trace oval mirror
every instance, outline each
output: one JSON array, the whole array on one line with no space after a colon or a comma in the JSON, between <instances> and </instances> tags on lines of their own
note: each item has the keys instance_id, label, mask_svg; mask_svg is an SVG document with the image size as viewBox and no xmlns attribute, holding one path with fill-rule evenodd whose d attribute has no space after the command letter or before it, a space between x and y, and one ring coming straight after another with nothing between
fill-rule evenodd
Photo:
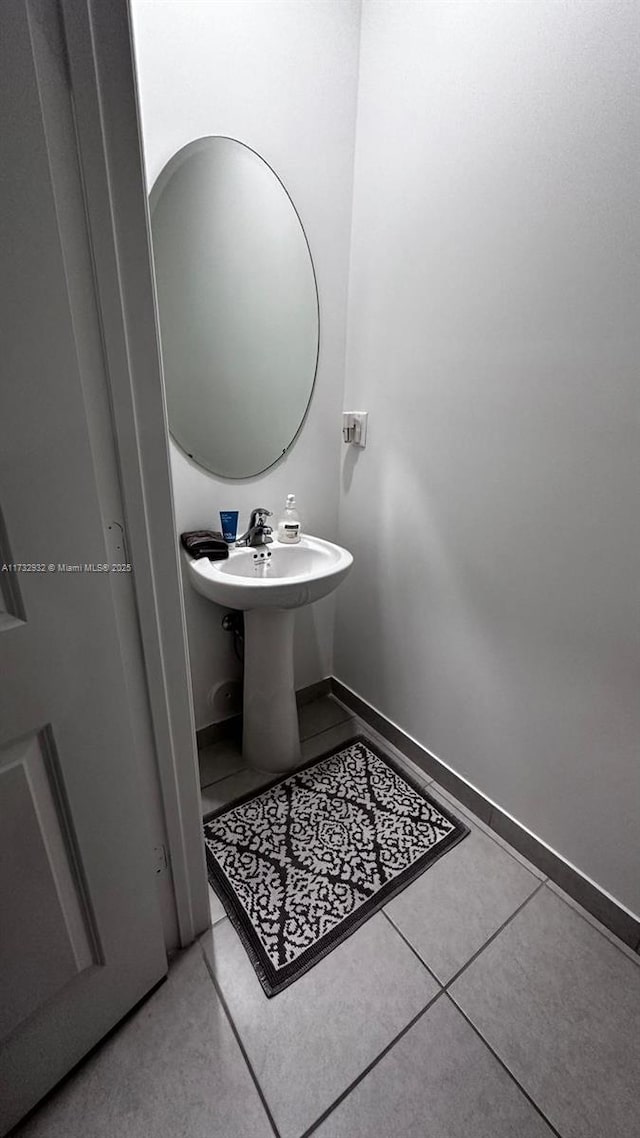
<instances>
[{"instance_id":1,"label":"oval mirror","mask_svg":"<svg viewBox=\"0 0 640 1138\"><path fill-rule=\"evenodd\" d=\"M176 443L194 460L213 473L228 478L246 478L264 471L288 450L303 423L315 380L319 340L318 297L314 269L304 230L289 195L271 167L249 147L230 138L215 136L194 140L175 154L159 175L150 196L153 248L169 426Z\"/></svg>"}]
</instances>

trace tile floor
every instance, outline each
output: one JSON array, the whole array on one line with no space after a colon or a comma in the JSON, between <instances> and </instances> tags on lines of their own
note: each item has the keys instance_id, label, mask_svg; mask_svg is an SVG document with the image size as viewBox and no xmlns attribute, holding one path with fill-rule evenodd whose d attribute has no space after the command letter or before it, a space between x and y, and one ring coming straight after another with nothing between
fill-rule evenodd
<instances>
[{"instance_id":1,"label":"tile floor","mask_svg":"<svg viewBox=\"0 0 640 1138\"><path fill-rule=\"evenodd\" d=\"M471 833L305 976L268 1001L218 899L211 893L212 929L173 962L167 982L16 1133L22 1138L137 1138L151 1134L156 1138L299 1138L312 1133L319 1138L604 1138L640 1132L640 960L476 818L329 696L300 709L304 760L317 756L362 732L393 754L470 824ZM271 779L246 770L233 742L207 747L201 755L203 813L212 810Z\"/></svg>"}]
</instances>

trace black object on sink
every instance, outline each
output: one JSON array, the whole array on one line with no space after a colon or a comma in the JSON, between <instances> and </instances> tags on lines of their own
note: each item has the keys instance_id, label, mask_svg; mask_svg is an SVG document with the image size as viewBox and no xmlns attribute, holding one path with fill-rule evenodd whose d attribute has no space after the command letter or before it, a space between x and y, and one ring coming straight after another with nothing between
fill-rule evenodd
<instances>
[{"instance_id":1,"label":"black object on sink","mask_svg":"<svg viewBox=\"0 0 640 1138\"><path fill-rule=\"evenodd\" d=\"M207 557L211 560L218 560L228 558L229 554L229 547L219 531L201 530L199 531L191 531L181 534L181 543L186 552L195 559Z\"/></svg>"}]
</instances>

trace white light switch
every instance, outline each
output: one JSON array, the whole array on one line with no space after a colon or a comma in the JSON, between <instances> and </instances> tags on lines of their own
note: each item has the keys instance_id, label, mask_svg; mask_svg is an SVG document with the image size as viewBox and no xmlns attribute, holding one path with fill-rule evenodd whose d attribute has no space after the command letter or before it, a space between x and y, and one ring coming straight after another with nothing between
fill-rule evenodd
<instances>
[{"instance_id":1,"label":"white light switch","mask_svg":"<svg viewBox=\"0 0 640 1138\"><path fill-rule=\"evenodd\" d=\"M343 412L343 438L345 442L364 448L366 446L367 424L368 413L364 411L356 411L354 412Z\"/></svg>"}]
</instances>

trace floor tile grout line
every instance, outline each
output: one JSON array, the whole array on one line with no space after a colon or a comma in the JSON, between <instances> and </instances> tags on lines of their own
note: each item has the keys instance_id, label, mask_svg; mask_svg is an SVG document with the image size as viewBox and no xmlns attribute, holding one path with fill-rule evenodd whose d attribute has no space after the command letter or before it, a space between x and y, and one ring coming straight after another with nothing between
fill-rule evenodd
<instances>
[{"instance_id":1,"label":"floor tile grout line","mask_svg":"<svg viewBox=\"0 0 640 1138\"><path fill-rule=\"evenodd\" d=\"M640 959L635 961L627 955L626 949L632 954L638 955L640 951L640 940L636 949L622 940L619 944L616 934L586 910L580 904L572 898L568 902L569 893L564 896L555 891L563 889L549 878L544 880L550 893L561 901L595 931L597 932L624 956L636 965L640 964ZM552 889L552 885L556 885L556 889Z\"/></svg>"},{"instance_id":2,"label":"floor tile grout line","mask_svg":"<svg viewBox=\"0 0 640 1138\"><path fill-rule=\"evenodd\" d=\"M342 720L327 727L301 741L302 748L304 748L309 742L319 740L322 736L346 727L349 720ZM356 721L352 715L351 719L353 728L350 732L350 735L355 736L362 734ZM346 746L346 740L336 744L336 750L341 747ZM307 760L302 760L310 762L313 756L309 756ZM322 750L318 756L322 755Z\"/></svg>"},{"instance_id":3,"label":"floor tile grout line","mask_svg":"<svg viewBox=\"0 0 640 1138\"><path fill-rule=\"evenodd\" d=\"M441 982L422 957L414 946L410 942L383 907L381 912L399 936L437 984L443 991L445 986Z\"/></svg>"},{"instance_id":4,"label":"floor tile grout line","mask_svg":"<svg viewBox=\"0 0 640 1138\"><path fill-rule=\"evenodd\" d=\"M384 752L387 747L391 750L389 757L400 765L402 769L414 779L423 789L433 781L432 776L426 774L423 769L401 750L363 720L356 718L359 733L370 737L375 736L370 740Z\"/></svg>"},{"instance_id":5,"label":"floor tile grout line","mask_svg":"<svg viewBox=\"0 0 640 1138\"><path fill-rule=\"evenodd\" d=\"M444 993L442 987L428 1002L389 1043L362 1072L358 1075L328 1108L301 1134L299 1138L309 1138L326 1120L333 1112L372 1071L378 1064L430 1009Z\"/></svg>"},{"instance_id":6,"label":"floor tile grout line","mask_svg":"<svg viewBox=\"0 0 640 1138\"><path fill-rule=\"evenodd\" d=\"M519 1081L494 1048L488 1041L459 1004L455 1000L446 988L444 994L490 1052L511 1080L550 1129L555 1138L563 1138L563 1137L531 1095Z\"/></svg>"},{"instance_id":7,"label":"floor tile grout line","mask_svg":"<svg viewBox=\"0 0 640 1138\"><path fill-rule=\"evenodd\" d=\"M465 963L443 986L446 992L475 961L502 933L540 891L545 885L545 881L539 881L537 886L502 924Z\"/></svg>"},{"instance_id":8,"label":"floor tile grout line","mask_svg":"<svg viewBox=\"0 0 640 1138\"><path fill-rule=\"evenodd\" d=\"M498 840L497 832L493 831L489 824L479 817L452 795L433 779L431 789L442 794L453 809L460 809L461 813L476 826L484 834L494 842L502 851L506 853L537 880L546 883L548 876L539 877L537 873L533 873L521 860L524 856L518 854L506 839ZM479 821L483 825L478 825Z\"/></svg>"},{"instance_id":9,"label":"floor tile grout line","mask_svg":"<svg viewBox=\"0 0 640 1138\"><path fill-rule=\"evenodd\" d=\"M301 745L302 747L312 739L317 739L321 736L327 734L340 728L344 728L349 721L353 721L354 727L354 733L357 734L358 732L356 721L353 716L350 716L346 719L332 724L327 727L320 730L307 737L303 740L301 738Z\"/></svg>"},{"instance_id":10,"label":"floor tile grout line","mask_svg":"<svg viewBox=\"0 0 640 1138\"><path fill-rule=\"evenodd\" d=\"M381 911L397 933L435 981L445 992L476 959L492 941L496 939L546 883L540 880L538 886L514 911L454 975L451 979L443 983L433 971L384 908Z\"/></svg>"},{"instance_id":11,"label":"floor tile grout line","mask_svg":"<svg viewBox=\"0 0 640 1138\"><path fill-rule=\"evenodd\" d=\"M322 727L317 730L313 731L309 734L304 736L300 735L300 743L303 744L323 733L325 731L341 726L349 720L353 718L353 716L349 715L342 719L338 720L326 727Z\"/></svg>"},{"instance_id":12,"label":"floor tile grout line","mask_svg":"<svg viewBox=\"0 0 640 1138\"><path fill-rule=\"evenodd\" d=\"M227 773L212 781L200 786L201 793L218 784L243 772L249 769L245 767L241 766L238 769Z\"/></svg>"},{"instance_id":13,"label":"floor tile grout line","mask_svg":"<svg viewBox=\"0 0 640 1138\"><path fill-rule=\"evenodd\" d=\"M280 1132L276 1124L261 1086L250 1060L221 988L217 981L212 967L202 944L200 944L201 953L209 976L220 1001L249 1073L274 1134L276 1138L281 1138Z\"/></svg>"}]
</instances>

